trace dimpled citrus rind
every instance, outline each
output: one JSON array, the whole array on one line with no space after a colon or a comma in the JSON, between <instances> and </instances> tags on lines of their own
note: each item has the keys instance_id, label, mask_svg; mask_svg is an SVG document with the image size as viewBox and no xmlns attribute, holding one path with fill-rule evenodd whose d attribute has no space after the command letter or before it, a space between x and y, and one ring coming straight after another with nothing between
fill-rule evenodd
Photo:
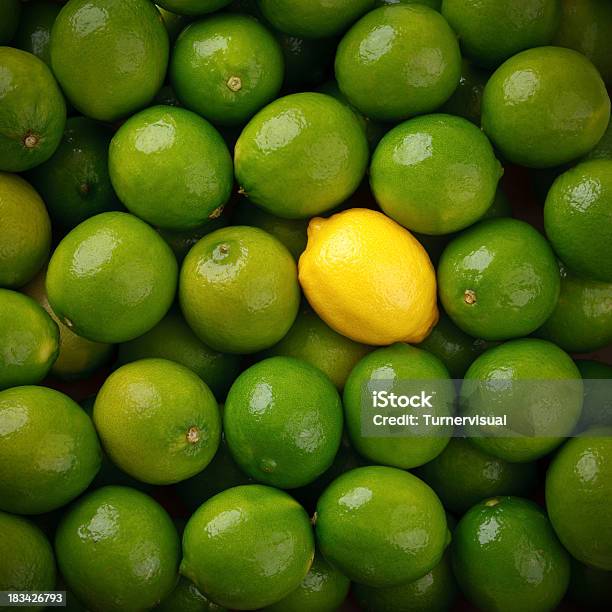
<instances>
[{"instance_id":1,"label":"dimpled citrus rind","mask_svg":"<svg viewBox=\"0 0 612 612\"><path fill-rule=\"evenodd\" d=\"M325 94L308 92L293 94L277 99L260 111L246 126L237 141L234 154L235 172L241 192L255 204L280 217L297 219L311 217L329 210L346 200L357 188L365 174L369 155L368 144L363 130L355 114L342 103Z\"/></svg>"},{"instance_id":2,"label":"dimpled citrus rind","mask_svg":"<svg viewBox=\"0 0 612 612\"><path fill-rule=\"evenodd\" d=\"M308 246L299 261L299 277L302 288L310 304L324 322L337 332L357 342L372 345L387 345L398 341L418 343L424 339L437 320L435 271L425 250L409 232L381 213L366 209L350 209L326 219L316 218L311 220L308 230Z\"/></svg>"},{"instance_id":3,"label":"dimpled citrus rind","mask_svg":"<svg viewBox=\"0 0 612 612\"><path fill-rule=\"evenodd\" d=\"M461 56L456 36L444 18L438 13L428 7L416 4L410 4L378 8L367 14L350 29L338 46L335 63L335 73L340 89L346 96L351 104L366 116L376 120L396 122L417 114L431 112L440 107L454 92L459 82L461 70Z\"/></svg>"},{"instance_id":4,"label":"dimpled citrus rind","mask_svg":"<svg viewBox=\"0 0 612 612\"><path fill-rule=\"evenodd\" d=\"M191 580L216 603L232 609L259 609L280 600L296 589L307 574L314 558L314 539L308 515L298 502L282 491L262 485L244 485L225 490L207 501L193 514L186 527L183 537L183 558L180 572ZM222 528L229 521L232 528ZM279 544L284 553L279 556Z\"/></svg>"},{"instance_id":5,"label":"dimpled citrus rind","mask_svg":"<svg viewBox=\"0 0 612 612\"><path fill-rule=\"evenodd\" d=\"M606 130L610 116L610 100L600 75L588 59L573 50L556 47L540 47L520 52L502 64L493 74L485 87L482 104L482 128L506 160L531 168L549 168L569 162L586 154L596 145Z\"/></svg>"},{"instance_id":6,"label":"dimpled citrus rind","mask_svg":"<svg viewBox=\"0 0 612 612\"><path fill-rule=\"evenodd\" d=\"M370 184L376 200L386 214L409 230L432 235L447 234L467 227L482 217L493 203L498 182L504 172L486 135L466 119L442 114L433 114L409 120L396 127L384 136L374 153L370 170Z\"/></svg>"},{"instance_id":7,"label":"dimpled citrus rind","mask_svg":"<svg viewBox=\"0 0 612 612\"><path fill-rule=\"evenodd\" d=\"M114 343L127 341L141 335L156 325L168 311L175 296L178 272L176 260L170 248L150 226L132 215L120 212L107 212L88 219L72 230L60 243L52 255L47 272L46 286L50 305L60 320L77 334L93 341Z\"/></svg>"}]
</instances>

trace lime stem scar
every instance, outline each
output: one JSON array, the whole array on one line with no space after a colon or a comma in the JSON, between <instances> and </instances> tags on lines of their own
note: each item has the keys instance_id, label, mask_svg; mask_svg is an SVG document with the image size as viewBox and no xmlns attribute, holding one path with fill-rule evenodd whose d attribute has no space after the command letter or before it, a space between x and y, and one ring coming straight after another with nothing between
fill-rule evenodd
<instances>
[{"instance_id":1,"label":"lime stem scar","mask_svg":"<svg viewBox=\"0 0 612 612\"><path fill-rule=\"evenodd\" d=\"M469 289L464 292L464 300L466 304L472 305L472 304L476 303L476 295L474 291Z\"/></svg>"},{"instance_id":2,"label":"lime stem scar","mask_svg":"<svg viewBox=\"0 0 612 612\"><path fill-rule=\"evenodd\" d=\"M193 444L197 443L200 439L199 430L196 426L191 426L187 432L187 441L192 444Z\"/></svg>"},{"instance_id":3,"label":"lime stem scar","mask_svg":"<svg viewBox=\"0 0 612 612\"><path fill-rule=\"evenodd\" d=\"M26 148L31 148L29 149L36 147L39 141L39 137L31 133L30 133L25 136L23 143Z\"/></svg>"},{"instance_id":4,"label":"lime stem scar","mask_svg":"<svg viewBox=\"0 0 612 612\"><path fill-rule=\"evenodd\" d=\"M242 82L239 76L231 76L228 80L226 84L229 89L234 92L241 90L242 86Z\"/></svg>"}]
</instances>

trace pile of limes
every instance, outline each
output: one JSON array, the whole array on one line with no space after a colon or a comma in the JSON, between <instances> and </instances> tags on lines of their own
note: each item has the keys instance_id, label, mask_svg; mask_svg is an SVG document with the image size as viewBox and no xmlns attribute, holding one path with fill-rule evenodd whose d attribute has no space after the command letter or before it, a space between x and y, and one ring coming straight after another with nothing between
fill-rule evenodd
<instances>
[{"instance_id":1,"label":"pile of limes","mask_svg":"<svg viewBox=\"0 0 612 612\"><path fill-rule=\"evenodd\" d=\"M0 5L0 217L0 592L20 592L30 611L45 607L31 592L67 591L68 609L95 612L265 610L278 612L443 611L458 605L487 612L547 612L572 599L577 609L612 609L612 382L583 393L583 379L612 380L612 134L608 87L612 87L612 2L605 0L1 0ZM545 380L547 392L512 393L530 436L444 435L369 435L364 429L364 404L372 388L396 389L428 380L438 388L438 415L483 413L507 405L510 387ZM476 395L464 390L485 381Z\"/></svg>"}]
</instances>

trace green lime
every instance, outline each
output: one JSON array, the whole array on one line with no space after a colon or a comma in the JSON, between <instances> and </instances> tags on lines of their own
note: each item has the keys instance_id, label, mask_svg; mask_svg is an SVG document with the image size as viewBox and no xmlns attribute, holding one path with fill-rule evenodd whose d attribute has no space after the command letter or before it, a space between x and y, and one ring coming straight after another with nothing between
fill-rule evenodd
<instances>
[{"instance_id":1,"label":"green lime","mask_svg":"<svg viewBox=\"0 0 612 612\"><path fill-rule=\"evenodd\" d=\"M66 106L61 92L50 70L44 62L30 53L10 47L0 47L0 71L2 75L2 82L0 86L0 171L19 172L30 169L47 160L59 145L66 120Z\"/></svg>"},{"instance_id":2,"label":"green lime","mask_svg":"<svg viewBox=\"0 0 612 612\"><path fill-rule=\"evenodd\" d=\"M163 508L147 495L127 487L108 486L99 489L79 499L64 516L56 532L55 547L59 567L69 587L91 612L123 612L150 609L171 593L176 584L180 550L179 539L172 521Z\"/></svg>"},{"instance_id":3,"label":"green lime","mask_svg":"<svg viewBox=\"0 0 612 612\"><path fill-rule=\"evenodd\" d=\"M369 13L353 26L340 42L335 60L335 72L339 87L353 105L365 115L376 120L396 122L413 115L430 112L441 106L454 92L459 82L461 70L461 59L459 47L455 34L442 16L428 7L417 4L409 4L379 8Z\"/></svg>"},{"instance_id":4,"label":"green lime","mask_svg":"<svg viewBox=\"0 0 612 612\"><path fill-rule=\"evenodd\" d=\"M485 86L482 104L482 127L505 158L517 164L535 168L548 168L568 162L585 154L595 146L605 132L610 116L610 100L600 75L588 59L572 50L555 47L539 47L521 52L509 59L496 70Z\"/></svg>"},{"instance_id":5,"label":"green lime","mask_svg":"<svg viewBox=\"0 0 612 612\"><path fill-rule=\"evenodd\" d=\"M509 218L499 218L484 221L467 230L451 241L442 254L438 268L439 297L446 313L461 330L475 337L494 341L524 336L534 331L546 321L556 307L560 287L559 270L553 251L548 243L535 228L525 222Z\"/></svg>"},{"instance_id":6,"label":"green lime","mask_svg":"<svg viewBox=\"0 0 612 612\"><path fill-rule=\"evenodd\" d=\"M56 571L53 550L47 538L39 528L24 518L5 513L0 511L0 591L51 591L55 589L56 583ZM32 606L23 608L31 612L45 609L45 606Z\"/></svg>"},{"instance_id":7,"label":"green lime","mask_svg":"<svg viewBox=\"0 0 612 612\"><path fill-rule=\"evenodd\" d=\"M272 346L284 336L294 322L299 306L300 295L295 261L285 247L275 238L263 230L244 226L233 226L215 231L201 239L189 252L181 268L179 294L182 310L188 324L202 341L215 350L231 353L253 353Z\"/></svg>"},{"instance_id":8,"label":"green lime","mask_svg":"<svg viewBox=\"0 0 612 612\"><path fill-rule=\"evenodd\" d=\"M516 497L495 497L478 504L468 511L459 522L453 535L452 556L454 573L463 592L471 603L483 610L494 610L498 612L509 612L517 610L539 612L555 610L566 592L570 575L570 558L559 542L544 512L533 502Z\"/></svg>"},{"instance_id":9,"label":"green lime","mask_svg":"<svg viewBox=\"0 0 612 612\"><path fill-rule=\"evenodd\" d=\"M486 83L490 76L488 72L471 63L469 60L463 59L461 66L461 76L457 88L450 98L440 107L440 111L446 113L459 116L464 118L479 126L481 119L481 113L482 97Z\"/></svg>"},{"instance_id":10,"label":"green lime","mask_svg":"<svg viewBox=\"0 0 612 612\"><path fill-rule=\"evenodd\" d=\"M595 159L612 159L612 121L611 119L604 134L597 144L583 159L585 161Z\"/></svg>"},{"instance_id":11,"label":"green lime","mask_svg":"<svg viewBox=\"0 0 612 612\"><path fill-rule=\"evenodd\" d=\"M253 365L240 375L231 387L226 400L223 422L227 443L233 457L244 472L260 482L281 488L296 488L310 483L331 466L340 445L343 421L342 406L339 394L329 379L319 370L306 362L290 357L272 357Z\"/></svg>"},{"instance_id":12,"label":"green lime","mask_svg":"<svg viewBox=\"0 0 612 612\"><path fill-rule=\"evenodd\" d=\"M421 430L411 429L399 436L385 436L386 430L382 429L378 438L370 432L363 433L363 414L365 407L365 393L372 393L384 390L387 394L410 395L421 392L426 380L440 381L436 383L436 402L428 412L435 416L449 415L456 395L446 367L436 356L424 350L405 344L398 343L391 346L375 350L361 359L351 372L345 386L343 398L347 428L353 446L364 457L374 463L408 469L427 463L441 453L449 441L449 437L441 434L425 437ZM384 414L393 414L391 408L383 408ZM402 408L398 414L406 413L406 409Z\"/></svg>"},{"instance_id":13,"label":"green lime","mask_svg":"<svg viewBox=\"0 0 612 612\"><path fill-rule=\"evenodd\" d=\"M442 505L430 487L410 473L394 468L379 466L370 466L355 469L345 473L331 483L319 499L316 515L316 534L319 547L326 559L353 581L373 587L394 586L416 580L434 568L440 561L450 538Z\"/></svg>"},{"instance_id":14,"label":"green lime","mask_svg":"<svg viewBox=\"0 0 612 612\"><path fill-rule=\"evenodd\" d=\"M554 42L558 46L571 48L583 54L592 61L606 83L612 86L612 41L608 33L612 30L612 5L605 0L562 0L561 5L562 9L560 26L557 31Z\"/></svg>"},{"instance_id":15,"label":"green lime","mask_svg":"<svg viewBox=\"0 0 612 612\"><path fill-rule=\"evenodd\" d=\"M50 66L50 40L52 27L59 12L61 7L57 4L52 3L45 0L35 0L24 4L22 11L21 16L15 38L15 46L36 56Z\"/></svg>"},{"instance_id":16,"label":"green lime","mask_svg":"<svg viewBox=\"0 0 612 612\"><path fill-rule=\"evenodd\" d=\"M570 584L568 591L568 598L580 607L579 609L605 610L612 608L612 590L609 585L612 579L612 572L608 572L582 564L572 559Z\"/></svg>"},{"instance_id":17,"label":"green lime","mask_svg":"<svg viewBox=\"0 0 612 612\"><path fill-rule=\"evenodd\" d=\"M155 106L140 112L126 121L113 137L109 151L109 170L112 184L120 199L131 212L154 225L173 230L185 230L192 229L219 215L230 196L233 183L232 160L221 135L204 119L188 110L167 106Z\"/></svg>"},{"instance_id":18,"label":"green lime","mask_svg":"<svg viewBox=\"0 0 612 612\"><path fill-rule=\"evenodd\" d=\"M101 452L95 430L89 417L78 405L65 395L49 388L32 386L21 386L0 392L0 509L23 514L40 514L63 506L83 492L94 478L100 466Z\"/></svg>"},{"instance_id":19,"label":"green lime","mask_svg":"<svg viewBox=\"0 0 612 612\"><path fill-rule=\"evenodd\" d=\"M281 341L266 351L264 356L283 356L297 358L307 362L321 370L340 391L343 387L350 373L359 360L373 349L368 346L354 341L336 332L323 322L309 306L303 305L300 310L294 324Z\"/></svg>"},{"instance_id":20,"label":"green lime","mask_svg":"<svg viewBox=\"0 0 612 612\"><path fill-rule=\"evenodd\" d=\"M58 356L60 337L57 325L39 304L30 297L10 290L0 289L0 389L39 383L48 373Z\"/></svg>"},{"instance_id":21,"label":"green lime","mask_svg":"<svg viewBox=\"0 0 612 612\"><path fill-rule=\"evenodd\" d=\"M466 433L473 436L470 441L484 452L509 462L529 462L546 455L562 443L564 438L572 432L580 417L583 398L583 386L579 371L569 355L552 343L538 339L526 338L511 341L489 349L474 361L466 373L461 392L462 408L466 416L506 416L508 422L501 427L473 426L466 428Z\"/></svg>"},{"instance_id":22,"label":"green lime","mask_svg":"<svg viewBox=\"0 0 612 612\"><path fill-rule=\"evenodd\" d=\"M170 484L194 476L209 464L216 452L219 444L221 424L217 403L211 391L199 377L183 365L164 359L142 359L119 368L108 377L97 395L93 413L93 419L105 449L114 463L121 469L138 480L153 484Z\"/></svg>"},{"instance_id":23,"label":"green lime","mask_svg":"<svg viewBox=\"0 0 612 612\"><path fill-rule=\"evenodd\" d=\"M361 609L365 612L446 612L452 608L457 596L457 586L452 572L449 555L445 554L440 562L431 570L417 580L391 587L375 588L359 584L353 585L353 593Z\"/></svg>"},{"instance_id":24,"label":"green lime","mask_svg":"<svg viewBox=\"0 0 612 612\"><path fill-rule=\"evenodd\" d=\"M316 93L300 93L279 98L260 111L245 127L236 144L235 153L235 169L241 192L270 213L284 218L306 218L329 210L349 197L356 189L364 176L368 159L368 145L363 131L355 114L342 103L327 95Z\"/></svg>"},{"instance_id":25,"label":"green lime","mask_svg":"<svg viewBox=\"0 0 612 612\"><path fill-rule=\"evenodd\" d=\"M176 13L184 15L200 15L216 11L224 7L232 2L232 0L156 0L156 2L159 6Z\"/></svg>"},{"instance_id":26,"label":"green lime","mask_svg":"<svg viewBox=\"0 0 612 612\"><path fill-rule=\"evenodd\" d=\"M307 231L308 219L287 219L278 217L251 203L245 198L240 198L233 212L232 220L233 224L259 227L277 238L291 253L296 261L306 248L307 240Z\"/></svg>"},{"instance_id":27,"label":"green lime","mask_svg":"<svg viewBox=\"0 0 612 612\"><path fill-rule=\"evenodd\" d=\"M420 467L416 474L432 487L440 498L445 508L460 515L479 502L490 497L501 495L514 495L525 496L531 493L537 482L537 471L535 463L511 463L484 452L464 438L453 438L441 454L425 465Z\"/></svg>"},{"instance_id":28,"label":"green lime","mask_svg":"<svg viewBox=\"0 0 612 612\"><path fill-rule=\"evenodd\" d=\"M15 34L19 24L22 7L20 0L4 0L0 6L0 45L4 45L10 42Z\"/></svg>"},{"instance_id":29,"label":"green lime","mask_svg":"<svg viewBox=\"0 0 612 612\"><path fill-rule=\"evenodd\" d=\"M267 612L336 612L346 598L348 593L350 584L349 579L328 563L320 554L316 554L311 568L298 587L283 599L263 609Z\"/></svg>"},{"instance_id":30,"label":"green lime","mask_svg":"<svg viewBox=\"0 0 612 612\"><path fill-rule=\"evenodd\" d=\"M612 426L612 399L610 395L607 380L612 379L612 366L593 360L576 360L576 365L584 381L584 393L582 414L578 429L582 431L594 426Z\"/></svg>"},{"instance_id":31,"label":"green lime","mask_svg":"<svg viewBox=\"0 0 612 612\"><path fill-rule=\"evenodd\" d=\"M157 358L170 360L179 363L195 372L213 392L218 400L223 400L230 386L239 373L241 361L240 356L220 353L210 348L197 338L178 310L173 309L153 328L140 337L119 345L118 361L121 365L147 358Z\"/></svg>"},{"instance_id":32,"label":"green lime","mask_svg":"<svg viewBox=\"0 0 612 612\"><path fill-rule=\"evenodd\" d=\"M277 29L290 35L306 38L322 38L340 34L344 31L355 21L375 5L375 0L334 0L333 4L326 0L258 0L257 4L265 19Z\"/></svg>"},{"instance_id":33,"label":"green lime","mask_svg":"<svg viewBox=\"0 0 612 612\"><path fill-rule=\"evenodd\" d=\"M51 224L48 213L42 200L38 194L27 182L17 175L0 172L0 216L2 223L0 230L0 287L21 287L34 277L44 264L48 257L51 245Z\"/></svg>"},{"instance_id":34,"label":"green lime","mask_svg":"<svg viewBox=\"0 0 612 612\"><path fill-rule=\"evenodd\" d=\"M579 437L570 439L559 451L551 463L546 476L546 507L553 526L562 543L575 559L590 566L607 571L612 571L612 510L609 502L612 494L612 428L593 428Z\"/></svg>"},{"instance_id":35,"label":"green lime","mask_svg":"<svg viewBox=\"0 0 612 612\"><path fill-rule=\"evenodd\" d=\"M177 585L170 595L163 600L159 605L153 609L157 612L225 612L226 608L219 606L211 601L199 591L197 587L191 582L182 576Z\"/></svg>"},{"instance_id":36,"label":"green lime","mask_svg":"<svg viewBox=\"0 0 612 612\"><path fill-rule=\"evenodd\" d=\"M105 363L109 361L113 351L113 346L109 344L93 342L75 334L59 320L51 308L48 302L45 285L46 273L43 271L21 290L34 299L43 307L59 328L59 353L51 368L50 373L64 380L74 380L86 377Z\"/></svg>"},{"instance_id":37,"label":"green lime","mask_svg":"<svg viewBox=\"0 0 612 612\"><path fill-rule=\"evenodd\" d=\"M612 283L612 209L612 159L600 159L580 163L558 177L553 184L547 196L544 211L544 220L546 233L557 254L570 270L581 277Z\"/></svg>"},{"instance_id":38,"label":"green lime","mask_svg":"<svg viewBox=\"0 0 612 612\"><path fill-rule=\"evenodd\" d=\"M86 219L100 213L122 208L114 192L110 181L108 167L108 148L113 133L105 126L85 117L68 118L62 141L51 158L31 171L28 177L44 199L53 222L64 228L71 229Z\"/></svg>"},{"instance_id":39,"label":"green lime","mask_svg":"<svg viewBox=\"0 0 612 612\"><path fill-rule=\"evenodd\" d=\"M193 581L200 590L218 604L234 609L256 609L275 603L296 589L307 574L314 558L314 540L308 516L302 507L286 493L264 485L246 485L229 489L208 500L193 514L186 527L183 538L183 559L180 572Z\"/></svg>"},{"instance_id":40,"label":"green lime","mask_svg":"<svg viewBox=\"0 0 612 612\"><path fill-rule=\"evenodd\" d=\"M561 11L559 0L513 0L506 2L495 0L442 0L442 14L459 37L464 55L483 67L494 68L520 51L549 44L555 34L559 24Z\"/></svg>"},{"instance_id":41,"label":"green lime","mask_svg":"<svg viewBox=\"0 0 612 612\"><path fill-rule=\"evenodd\" d=\"M590 352L605 347L612 342L612 283L606 283L580 278L571 274L562 265L561 270L561 289L558 302L551 315L538 331L538 335L555 343L565 350L572 352Z\"/></svg>"},{"instance_id":42,"label":"green lime","mask_svg":"<svg viewBox=\"0 0 612 612\"><path fill-rule=\"evenodd\" d=\"M487 347L487 343L482 340L473 338L457 327L445 313L441 313L439 320L425 340L417 346L436 356L446 367L453 379L461 379L470 365Z\"/></svg>"},{"instance_id":43,"label":"green lime","mask_svg":"<svg viewBox=\"0 0 612 612\"><path fill-rule=\"evenodd\" d=\"M311 40L293 36L280 32L274 32L284 55L285 72L284 85L290 89L309 89L321 83L325 80L333 65L337 42L336 38L331 38Z\"/></svg>"},{"instance_id":44,"label":"green lime","mask_svg":"<svg viewBox=\"0 0 612 612\"><path fill-rule=\"evenodd\" d=\"M190 16L182 15L157 6L168 35L170 42L173 43L184 28L192 22L193 18Z\"/></svg>"},{"instance_id":45,"label":"green lime","mask_svg":"<svg viewBox=\"0 0 612 612\"><path fill-rule=\"evenodd\" d=\"M159 13L150 0L71 0L62 9L54 24L51 39L51 62L54 73L71 103L82 113L94 119L106 121L114 121L147 105L161 86L165 76L169 50L168 36Z\"/></svg>"},{"instance_id":46,"label":"green lime","mask_svg":"<svg viewBox=\"0 0 612 612\"><path fill-rule=\"evenodd\" d=\"M171 81L178 97L185 106L213 122L222 125L242 125L256 112L276 97L282 85L284 74L283 55L279 44L272 33L253 17L241 14L221 14L193 23L182 32L175 45L170 66Z\"/></svg>"},{"instance_id":47,"label":"green lime","mask_svg":"<svg viewBox=\"0 0 612 612\"><path fill-rule=\"evenodd\" d=\"M498 182L504 172L486 135L468 120L450 115L433 114L412 119L397 126L384 136L373 154L370 172L370 183L375 197L383 212L408 229L427 234L447 234L467 227L482 217L493 203Z\"/></svg>"},{"instance_id":48,"label":"green lime","mask_svg":"<svg viewBox=\"0 0 612 612\"><path fill-rule=\"evenodd\" d=\"M177 281L177 263L169 247L157 233L144 222L129 214L120 212L107 212L88 219L71 231L60 243L51 257L46 281L49 303L60 320L78 335L99 342L123 342L141 335L156 325L167 312L174 298Z\"/></svg>"}]
</instances>

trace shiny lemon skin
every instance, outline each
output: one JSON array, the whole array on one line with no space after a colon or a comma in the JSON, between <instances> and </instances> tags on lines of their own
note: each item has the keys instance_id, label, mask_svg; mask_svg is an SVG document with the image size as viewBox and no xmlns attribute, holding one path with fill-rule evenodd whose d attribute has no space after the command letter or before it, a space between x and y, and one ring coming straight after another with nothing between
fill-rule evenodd
<instances>
[{"instance_id":1,"label":"shiny lemon skin","mask_svg":"<svg viewBox=\"0 0 612 612\"><path fill-rule=\"evenodd\" d=\"M339 44L335 62L335 73L340 89L357 109L365 115L375 120L396 122L414 115L430 112L442 105L453 93L459 82L461 70L461 56L456 36L444 18L431 8L417 4L382 7L368 13L350 29Z\"/></svg>"},{"instance_id":2,"label":"shiny lemon skin","mask_svg":"<svg viewBox=\"0 0 612 612\"><path fill-rule=\"evenodd\" d=\"M588 153L598 142L606 130L610 116L610 101L603 81L597 70L587 58L573 50L550 46L526 50L510 58L495 71L485 87L482 104L482 127L493 143L509 161L532 168L547 168L567 163Z\"/></svg>"},{"instance_id":3,"label":"shiny lemon skin","mask_svg":"<svg viewBox=\"0 0 612 612\"><path fill-rule=\"evenodd\" d=\"M236 178L243 193L255 204L275 215L287 218L305 218L328 211L345 200L357 189L365 173L369 155L367 140L358 119L352 111L340 102L325 94L307 92L294 94L277 99L259 112L245 127L236 144L234 157Z\"/></svg>"},{"instance_id":4,"label":"shiny lemon skin","mask_svg":"<svg viewBox=\"0 0 612 612\"><path fill-rule=\"evenodd\" d=\"M110 211L88 219L71 231L60 243L53 254L48 267L46 285L49 303L60 320L77 334L93 341L112 343L123 342L141 335L157 324L170 308L176 292L178 267L171 249L150 226L130 214Z\"/></svg>"},{"instance_id":5,"label":"shiny lemon skin","mask_svg":"<svg viewBox=\"0 0 612 612\"><path fill-rule=\"evenodd\" d=\"M326 219L316 218L310 221L308 245L299 262L299 279L307 299L316 312L331 328L355 341L373 345L387 345L397 341L418 342L424 339L437 320L435 272L427 254L418 241L405 229L381 213L367 209L350 209Z\"/></svg>"}]
</instances>

